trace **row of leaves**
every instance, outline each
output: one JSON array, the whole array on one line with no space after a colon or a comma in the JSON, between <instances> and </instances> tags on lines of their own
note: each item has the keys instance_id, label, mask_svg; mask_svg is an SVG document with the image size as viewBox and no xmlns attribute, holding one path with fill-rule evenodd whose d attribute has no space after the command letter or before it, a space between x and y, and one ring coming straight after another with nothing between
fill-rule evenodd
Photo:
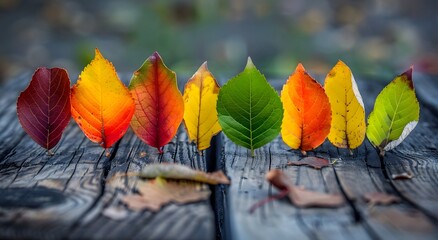
<instances>
[{"instance_id":1,"label":"row of leaves","mask_svg":"<svg viewBox=\"0 0 438 240\"><path fill-rule=\"evenodd\" d=\"M254 65L250 58L243 72L227 82L221 89L205 63L198 70L186 84L183 95L179 92L175 73L166 67L158 53L153 53L133 75L128 88L120 81L113 65L96 49L96 56L82 72L76 84L70 90L70 81L66 71L59 68L40 68L35 72L27 89L20 94L17 103L18 118L25 131L40 145L49 150L57 144L64 130L72 116L87 137L105 148L109 148L124 135L130 125L137 136L147 144L158 149L161 154L163 148L175 135L180 124L183 120L190 140L196 143L199 150L203 150L209 147L212 136L223 130L226 136L235 143L250 149L253 155L255 149L259 148L273 140L280 132L285 143L293 149L299 149L304 153L321 145L327 137L332 144L340 148L355 149L361 145L366 135L372 144L382 153L395 147L403 141L416 125L419 119L419 105L413 85L411 68L397 77L381 91L376 100L374 109L369 116L367 128L365 121L365 111L363 101L352 73L347 65L340 60L326 77L324 87L309 75L300 63L284 85L280 97Z\"/></svg>"}]
</instances>

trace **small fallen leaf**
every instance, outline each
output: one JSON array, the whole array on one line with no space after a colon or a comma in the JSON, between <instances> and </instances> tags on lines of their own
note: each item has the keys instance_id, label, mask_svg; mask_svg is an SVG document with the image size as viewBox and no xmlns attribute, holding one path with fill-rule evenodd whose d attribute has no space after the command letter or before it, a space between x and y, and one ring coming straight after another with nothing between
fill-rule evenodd
<instances>
[{"instance_id":1,"label":"small fallen leaf","mask_svg":"<svg viewBox=\"0 0 438 240\"><path fill-rule=\"evenodd\" d=\"M414 177L413 173L411 172L404 172L402 173L396 174L392 174L391 177L393 180L401 180L410 179Z\"/></svg>"},{"instance_id":2,"label":"small fallen leaf","mask_svg":"<svg viewBox=\"0 0 438 240\"><path fill-rule=\"evenodd\" d=\"M363 197L369 204L374 205L389 205L393 203L397 203L401 201L401 200L399 197L389 194L382 192L370 192L372 193L367 193L363 195Z\"/></svg>"},{"instance_id":3,"label":"small fallen leaf","mask_svg":"<svg viewBox=\"0 0 438 240\"><path fill-rule=\"evenodd\" d=\"M389 225L401 231L426 232L431 232L434 230L434 226L421 212L417 211L406 212L393 208L387 209L379 209L379 211L372 211L370 216L375 219L381 223Z\"/></svg>"},{"instance_id":4,"label":"small fallen leaf","mask_svg":"<svg viewBox=\"0 0 438 240\"><path fill-rule=\"evenodd\" d=\"M131 210L140 211L147 209L154 212L158 211L165 205L171 202L181 204L201 201L208 199L210 195L210 191L206 185L190 182L185 182L169 180L160 177L149 181L138 181L137 188L140 194L141 195L135 194L125 196L122 200Z\"/></svg>"},{"instance_id":5,"label":"small fallen leaf","mask_svg":"<svg viewBox=\"0 0 438 240\"><path fill-rule=\"evenodd\" d=\"M288 197L293 204L298 207L338 207L344 204L344 199L341 195L335 194L329 194L311 191L299 186L293 185L283 171L276 169L269 171L266 175L266 179L273 185L281 190L288 190Z\"/></svg>"},{"instance_id":6,"label":"small fallen leaf","mask_svg":"<svg viewBox=\"0 0 438 240\"><path fill-rule=\"evenodd\" d=\"M108 218L115 220L121 220L125 219L128 215L128 211L124 208L119 206L113 206L106 208L102 211L102 215Z\"/></svg>"},{"instance_id":7,"label":"small fallen leaf","mask_svg":"<svg viewBox=\"0 0 438 240\"><path fill-rule=\"evenodd\" d=\"M151 164L145 166L142 170L139 176L145 178L154 178L159 177L169 179L184 180L188 180L206 183L215 185L216 184L230 184L230 181L224 173L220 170L215 172L209 173L197 170L192 169L184 165L176 164Z\"/></svg>"},{"instance_id":8,"label":"small fallen leaf","mask_svg":"<svg viewBox=\"0 0 438 240\"><path fill-rule=\"evenodd\" d=\"M289 166L299 166L303 165L312 167L316 169L321 169L330 165L330 163L327 159L315 157L305 157L298 161L290 161L286 164Z\"/></svg>"}]
</instances>

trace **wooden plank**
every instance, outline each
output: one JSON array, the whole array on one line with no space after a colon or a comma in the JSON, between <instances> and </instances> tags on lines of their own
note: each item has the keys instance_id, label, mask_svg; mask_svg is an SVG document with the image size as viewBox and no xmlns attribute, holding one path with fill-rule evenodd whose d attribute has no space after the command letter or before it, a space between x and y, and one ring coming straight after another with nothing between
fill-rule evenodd
<instances>
[{"instance_id":1,"label":"wooden plank","mask_svg":"<svg viewBox=\"0 0 438 240\"><path fill-rule=\"evenodd\" d=\"M256 158L251 158L248 150L237 146L228 140L225 140L224 153L224 160L227 173L233 181L227 193L228 199L228 211L232 213L230 216L231 236L236 239L306 239L325 238L344 239L372 239L362 224L354 222L354 218L351 208L347 205L337 209L301 209L295 208L288 200L274 201L259 208L251 215L248 210L253 204L277 192L265 181L264 176L270 169L281 168L290 176L292 181L309 189L322 192L333 193L340 193L340 189L336 182L333 170L327 167L321 171L308 168L286 167L287 160L297 160L301 154L297 152L289 152L280 138L276 138L270 145L256 150Z\"/></svg>"},{"instance_id":2,"label":"wooden plank","mask_svg":"<svg viewBox=\"0 0 438 240\"><path fill-rule=\"evenodd\" d=\"M423 107L420 122L407 141L398 148L387 153L384 158L387 178L396 190L401 195L412 204L419 208L435 221L438 222L438 152L436 147L438 144L438 136L435 134L438 132L437 119L429 110ZM413 173L414 177L409 180L393 180L390 175L394 174L406 173Z\"/></svg>"},{"instance_id":3,"label":"wooden plank","mask_svg":"<svg viewBox=\"0 0 438 240\"><path fill-rule=\"evenodd\" d=\"M86 216L73 230L71 238L81 238L85 236L91 236L91 238L99 239L110 236L116 239L134 239L147 237L153 239L206 239L213 238L214 234L214 217L208 200L200 203L180 206L172 204L166 207L159 212L154 214L146 211L140 213L130 212L128 218L118 221L109 219L101 213L106 209L121 206L120 199L127 193L132 191L136 183L136 178L128 177L116 178L107 185L102 199L92 212ZM159 156L156 149L147 146L143 143L131 132L127 134L122 142L119 146L116 157L111 161L111 169L108 174L109 179L116 174L132 172L139 172L146 165L155 162L172 162L184 164L199 169L205 170L205 158L201 157L197 158L198 155L193 147L187 144L186 135L180 130L176 140L165 147L165 154Z\"/></svg>"},{"instance_id":4,"label":"wooden plank","mask_svg":"<svg viewBox=\"0 0 438 240\"><path fill-rule=\"evenodd\" d=\"M23 74L13 81L9 81L4 87L0 88L0 152L0 160L10 153L14 146L18 144L24 137L24 133L21 129L21 127L18 123L18 119L16 116L16 100L17 100L19 91L25 90L26 82L30 80L28 79L30 76L28 72L27 74Z\"/></svg>"},{"instance_id":5,"label":"wooden plank","mask_svg":"<svg viewBox=\"0 0 438 240\"><path fill-rule=\"evenodd\" d=\"M11 136L7 142L2 142L0 150L0 239L58 239L62 238L83 239L100 239L104 238L119 239L141 238L156 239L211 239L215 236L214 215L208 200L193 204L181 205L170 204L155 214L145 211L137 213L128 210L119 200L124 194L134 191L136 178L123 178L107 183L107 179L117 174L129 172L138 172L145 165L154 162L175 162L191 166L195 168L205 170L206 166L206 159L196 153L195 148L187 143L186 135L181 129L176 138L164 148L165 154L158 155L156 149L152 149L142 142L129 130L125 137L112 148L110 156L106 155L104 149L88 140L73 121L68 126L60 142L54 150L55 156L46 156L46 151L33 142L20 127L16 116L15 101L18 95L18 89L22 90L26 86L18 87L13 84L4 87L11 87L10 91L1 90L8 95L2 95L0 102L9 107L2 110L0 138ZM119 222L103 215L103 211L113 207L118 207L127 212L127 217ZM22 77L28 82L30 75Z\"/></svg>"},{"instance_id":6,"label":"wooden plank","mask_svg":"<svg viewBox=\"0 0 438 240\"><path fill-rule=\"evenodd\" d=\"M385 177L379 163L378 155L369 143L367 143L358 149L352 156L347 152L338 151L326 142L317 155L334 161L336 159L336 163L333 167L339 182L348 200L356 212L359 220L366 226L369 233L375 238L386 239L414 239L418 238L425 239L435 239L437 232L429 232L401 231L386 223L381 223L372 217L373 211L385 211L391 209L395 209L404 212L408 212L419 211L408 202L402 200L400 203L389 206L382 206L370 207L363 197L366 193L379 192L383 192L397 196L398 194L389 183Z\"/></svg>"}]
</instances>

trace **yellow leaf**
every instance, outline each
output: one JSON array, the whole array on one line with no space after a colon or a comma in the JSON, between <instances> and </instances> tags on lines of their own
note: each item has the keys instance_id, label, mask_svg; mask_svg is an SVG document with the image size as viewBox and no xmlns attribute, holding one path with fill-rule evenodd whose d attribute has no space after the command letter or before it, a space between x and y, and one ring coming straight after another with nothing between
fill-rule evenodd
<instances>
[{"instance_id":1,"label":"yellow leaf","mask_svg":"<svg viewBox=\"0 0 438 240\"><path fill-rule=\"evenodd\" d=\"M365 137L366 129L364 104L353 75L349 67L340 60L328 74L325 80L325 85L324 87L331 105L332 115L332 119L330 132L328 138L331 143L337 147L342 148L355 149L361 145Z\"/></svg>"},{"instance_id":2,"label":"yellow leaf","mask_svg":"<svg viewBox=\"0 0 438 240\"><path fill-rule=\"evenodd\" d=\"M97 48L95 57L92 61L82 72L77 82L71 89L71 112L74 119L87 137L92 141L98 143L105 148L109 148L124 135L128 128L135 109L134 101L128 89L119 79L112 63L105 59Z\"/></svg>"},{"instance_id":3,"label":"yellow leaf","mask_svg":"<svg viewBox=\"0 0 438 240\"><path fill-rule=\"evenodd\" d=\"M212 74L208 71L207 64L205 61L197 71L187 83L184 90L184 95L183 97L185 105L184 118L184 124L190 140L196 143L198 150L203 150L208 148L212 137L221 131L221 128L218 122L216 106L219 90L219 86Z\"/></svg>"}]
</instances>

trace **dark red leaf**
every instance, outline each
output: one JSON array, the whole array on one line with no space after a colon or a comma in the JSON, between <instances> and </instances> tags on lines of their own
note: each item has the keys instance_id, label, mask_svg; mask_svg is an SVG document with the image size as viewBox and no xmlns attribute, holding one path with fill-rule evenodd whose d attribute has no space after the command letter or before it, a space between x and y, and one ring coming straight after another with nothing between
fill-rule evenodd
<instances>
[{"instance_id":1,"label":"dark red leaf","mask_svg":"<svg viewBox=\"0 0 438 240\"><path fill-rule=\"evenodd\" d=\"M33 76L29 85L19 96L17 102L17 112L20 123L27 134L37 143L48 150L52 148L58 143L65 128L68 124L71 116L70 107L70 81L66 70L58 68L51 69L42 67L37 69Z\"/></svg>"}]
</instances>

